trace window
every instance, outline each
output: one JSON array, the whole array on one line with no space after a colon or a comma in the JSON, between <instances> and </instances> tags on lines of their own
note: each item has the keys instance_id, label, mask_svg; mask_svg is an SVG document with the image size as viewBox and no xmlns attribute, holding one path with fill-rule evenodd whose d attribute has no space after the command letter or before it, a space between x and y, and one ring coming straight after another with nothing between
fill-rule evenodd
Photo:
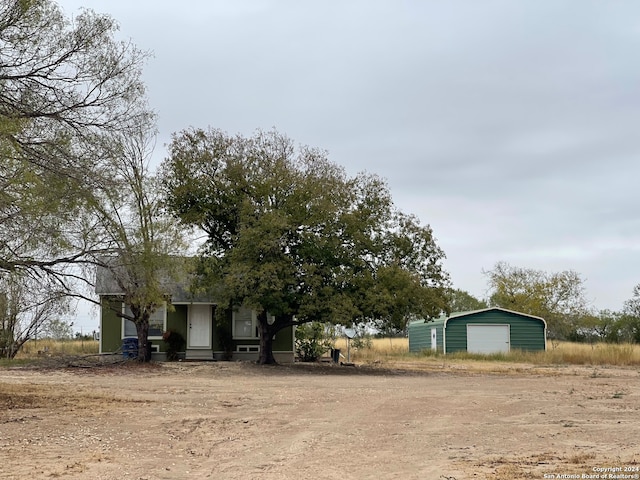
<instances>
[{"instance_id":1,"label":"window","mask_svg":"<svg viewBox=\"0 0 640 480\"><path fill-rule=\"evenodd\" d=\"M233 338L242 339L255 339L259 338L257 311L249 309L245 307L240 307L233 311L233 315L232 332ZM275 318L267 313L269 323L272 324Z\"/></svg>"},{"instance_id":2,"label":"window","mask_svg":"<svg viewBox=\"0 0 640 480\"><path fill-rule=\"evenodd\" d=\"M123 319L124 324L123 333L123 337L133 337L137 336L137 332L135 324L131 321L127 319ZM130 313L128 307L126 309L126 313Z\"/></svg>"},{"instance_id":3,"label":"window","mask_svg":"<svg viewBox=\"0 0 640 480\"><path fill-rule=\"evenodd\" d=\"M149 321L149 328L148 337L151 339L160 339L163 333L166 329L166 304L163 304L156 309L151 315ZM134 322L123 318L123 337L137 336L137 331ZM123 312L126 314L131 315L130 307L123 304Z\"/></svg>"},{"instance_id":4,"label":"window","mask_svg":"<svg viewBox=\"0 0 640 480\"><path fill-rule=\"evenodd\" d=\"M232 327L233 331L233 338L258 338L258 329L256 312L250 309L243 307L241 307L233 311L233 323Z\"/></svg>"}]
</instances>

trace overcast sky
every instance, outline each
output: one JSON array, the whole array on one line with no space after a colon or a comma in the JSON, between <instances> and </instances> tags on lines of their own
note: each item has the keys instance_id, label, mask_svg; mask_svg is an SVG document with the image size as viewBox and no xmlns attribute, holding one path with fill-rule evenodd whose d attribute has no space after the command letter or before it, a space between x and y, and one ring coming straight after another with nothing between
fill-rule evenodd
<instances>
[{"instance_id":1,"label":"overcast sky","mask_svg":"<svg viewBox=\"0 0 640 480\"><path fill-rule=\"evenodd\" d=\"M486 279L482 272L501 262L553 272L573 269L583 276L589 300L595 308L620 310L640 278L640 133L640 2L572 0L446 0L308 0L182 0L58 0L68 17L76 14L81 6L112 15L121 25L120 36L153 53L144 72L151 105L159 114L160 137L156 154L162 160L171 134L188 127L213 127L250 136L255 130L275 128L299 143L327 149L330 159L352 174L365 170L386 178L398 208L430 224L447 257L445 265L456 287L485 298Z\"/></svg>"}]
</instances>

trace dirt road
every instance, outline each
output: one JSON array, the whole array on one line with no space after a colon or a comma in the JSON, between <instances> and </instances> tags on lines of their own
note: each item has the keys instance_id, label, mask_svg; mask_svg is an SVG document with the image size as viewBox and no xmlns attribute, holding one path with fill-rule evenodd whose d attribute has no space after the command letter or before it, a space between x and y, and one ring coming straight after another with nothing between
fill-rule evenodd
<instances>
[{"instance_id":1,"label":"dirt road","mask_svg":"<svg viewBox=\"0 0 640 480\"><path fill-rule=\"evenodd\" d=\"M146 367L48 370L0 369L0 478L7 479L219 479L491 479L560 478L564 475L576 475L580 478L607 478L614 473L640 479L640 372L636 369L510 366L482 368L434 365L409 370L315 365L260 367L250 363L162 363Z\"/></svg>"}]
</instances>

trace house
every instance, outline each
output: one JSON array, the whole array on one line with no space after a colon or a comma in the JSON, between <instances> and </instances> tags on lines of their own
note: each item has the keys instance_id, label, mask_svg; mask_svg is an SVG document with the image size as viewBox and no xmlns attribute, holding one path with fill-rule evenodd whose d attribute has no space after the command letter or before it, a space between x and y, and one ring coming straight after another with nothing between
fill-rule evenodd
<instances>
[{"instance_id":1,"label":"house","mask_svg":"<svg viewBox=\"0 0 640 480\"><path fill-rule=\"evenodd\" d=\"M190 291L189 286L193 277L185 272L184 263L175 262L177 266L169 267L163 276L162 287L166 292L166 302L154 312L150 319L149 335L152 351L152 360L166 360L166 345L162 338L163 333L169 330L179 333L186 341L184 352L178 354L186 360L257 360L260 348L258 334L257 311L242 307L228 309L224 313L222 322L216 320L216 309L220 308L215 299L203 294L195 294ZM110 268L97 267L95 292L100 298L100 353L115 353L121 351L126 338L137 337L135 323L118 316L116 312L126 312L127 308L123 301L123 293ZM285 363L294 361L294 327L289 327L277 333L273 343L273 351L276 361Z\"/></svg>"},{"instance_id":2,"label":"house","mask_svg":"<svg viewBox=\"0 0 640 480\"><path fill-rule=\"evenodd\" d=\"M409 351L416 352L427 349L436 350L446 354L458 351L464 351L472 353L487 353L508 352L513 349L530 350L546 350L546 322L543 318L495 307L472 311L452 313L448 316L444 316L432 321L419 320L411 322L408 327L409 343Z\"/></svg>"}]
</instances>

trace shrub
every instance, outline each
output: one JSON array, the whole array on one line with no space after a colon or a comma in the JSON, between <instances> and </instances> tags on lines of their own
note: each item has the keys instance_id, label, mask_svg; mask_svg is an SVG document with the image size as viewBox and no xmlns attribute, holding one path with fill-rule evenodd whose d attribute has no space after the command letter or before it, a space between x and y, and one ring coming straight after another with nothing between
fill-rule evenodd
<instances>
[{"instance_id":1,"label":"shrub","mask_svg":"<svg viewBox=\"0 0 640 480\"><path fill-rule=\"evenodd\" d=\"M366 350L370 350L373 346L373 336L367 330L364 326L357 326L355 329L356 333L355 337L351 341L351 347L359 351Z\"/></svg>"},{"instance_id":2,"label":"shrub","mask_svg":"<svg viewBox=\"0 0 640 480\"><path fill-rule=\"evenodd\" d=\"M296 330L296 338L295 342L296 350L296 354L301 361L306 362L311 362L316 361L325 353L332 348L335 341L335 327L319 322L311 322L299 326Z\"/></svg>"},{"instance_id":3,"label":"shrub","mask_svg":"<svg viewBox=\"0 0 640 480\"><path fill-rule=\"evenodd\" d=\"M176 361L179 357L179 352L183 351L186 344L184 337L180 333L173 330L168 330L164 332L162 338L166 345L166 355L168 361Z\"/></svg>"},{"instance_id":4,"label":"shrub","mask_svg":"<svg viewBox=\"0 0 640 480\"><path fill-rule=\"evenodd\" d=\"M351 347L357 350L371 349L373 345L373 339L371 335L366 334L362 336L358 336L354 337L351 341Z\"/></svg>"}]
</instances>

